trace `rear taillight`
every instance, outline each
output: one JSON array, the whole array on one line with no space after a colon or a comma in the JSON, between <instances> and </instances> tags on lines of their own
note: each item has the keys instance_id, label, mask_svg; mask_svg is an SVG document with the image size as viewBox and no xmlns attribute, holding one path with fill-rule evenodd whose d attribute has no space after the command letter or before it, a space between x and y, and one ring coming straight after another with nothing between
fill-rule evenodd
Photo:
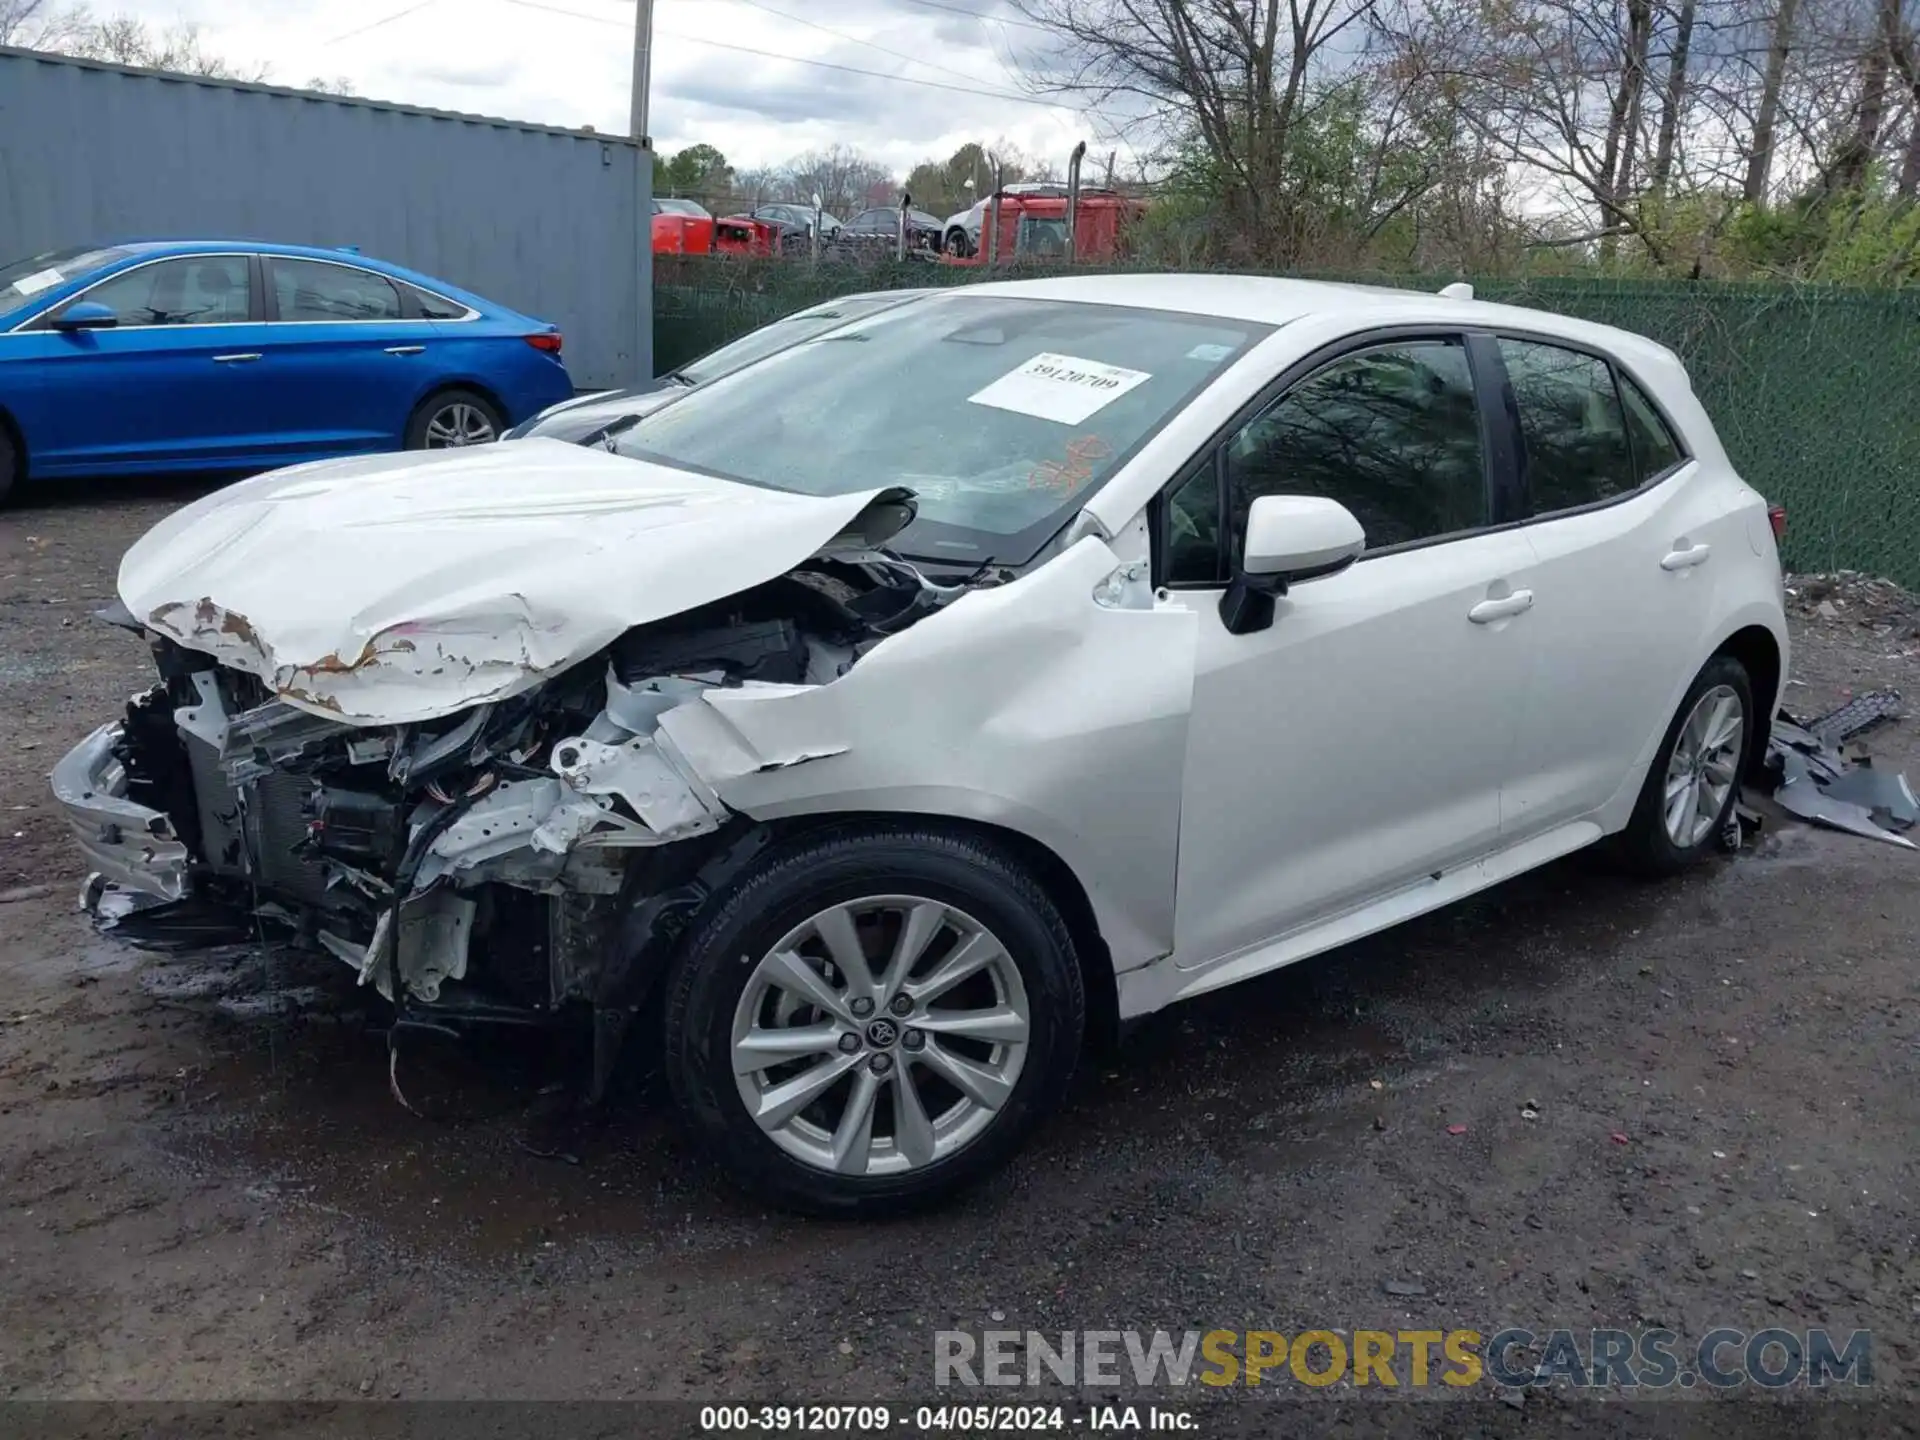
<instances>
[{"instance_id":1,"label":"rear taillight","mask_svg":"<svg viewBox=\"0 0 1920 1440\"><path fill-rule=\"evenodd\" d=\"M1767 514L1770 526L1776 542L1783 540L1786 534L1787 514L1785 506L1776 505L1769 507Z\"/></svg>"},{"instance_id":2,"label":"rear taillight","mask_svg":"<svg viewBox=\"0 0 1920 1440\"><path fill-rule=\"evenodd\" d=\"M527 335L523 337L530 346L545 353L559 356L563 347L563 336L558 330Z\"/></svg>"}]
</instances>

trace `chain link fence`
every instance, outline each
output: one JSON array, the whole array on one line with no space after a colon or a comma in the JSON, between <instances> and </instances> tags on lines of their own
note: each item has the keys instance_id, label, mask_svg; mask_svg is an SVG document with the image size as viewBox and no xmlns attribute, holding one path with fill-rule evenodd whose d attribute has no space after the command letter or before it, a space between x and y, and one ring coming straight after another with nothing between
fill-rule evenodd
<instances>
[{"instance_id":1,"label":"chain link fence","mask_svg":"<svg viewBox=\"0 0 1920 1440\"><path fill-rule=\"evenodd\" d=\"M1687 364L1697 392L1742 476L1790 515L1784 562L1795 571L1858 570L1920 589L1920 290L1545 278L1475 281L1477 298L1566 314L1644 334L1674 349ZM655 355L663 373L759 326L813 304L858 291L967 283L986 278L979 268L920 263L850 267L660 258L655 279ZM1427 290L1439 289L1446 278L1316 275Z\"/></svg>"}]
</instances>

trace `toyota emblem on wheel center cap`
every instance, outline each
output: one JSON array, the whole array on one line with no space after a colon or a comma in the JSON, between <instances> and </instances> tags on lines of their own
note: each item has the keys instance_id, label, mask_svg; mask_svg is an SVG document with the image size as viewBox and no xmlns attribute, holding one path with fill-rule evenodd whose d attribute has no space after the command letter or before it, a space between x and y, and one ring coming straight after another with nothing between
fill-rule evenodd
<instances>
[{"instance_id":1,"label":"toyota emblem on wheel center cap","mask_svg":"<svg viewBox=\"0 0 1920 1440\"><path fill-rule=\"evenodd\" d=\"M869 1044L876 1048L889 1048L898 1040L899 1033L898 1027L893 1021L883 1018L872 1021L866 1028L866 1037Z\"/></svg>"}]
</instances>

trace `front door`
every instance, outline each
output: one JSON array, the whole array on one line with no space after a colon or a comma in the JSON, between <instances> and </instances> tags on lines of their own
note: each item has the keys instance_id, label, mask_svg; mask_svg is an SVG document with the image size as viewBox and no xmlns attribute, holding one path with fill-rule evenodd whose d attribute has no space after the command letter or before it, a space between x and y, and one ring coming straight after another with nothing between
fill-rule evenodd
<instances>
[{"instance_id":1,"label":"front door","mask_svg":"<svg viewBox=\"0 0 1920 1440\"><path fill-rule=\"evenodd\" d=\"M1493 529L1493 493L1471 363L1457 338L1379 343L1337 358L1299 382L1228 440L1218 458L1167 499L1162 578L1201 611L1178 861L1176 960L1183 967L1207 964L1342 912L1498 847L1501 802L1532 659L1526 593L1512 582L1533 556L1521 531ZM1342 574L1301 583L1277 601L1269 627L1232 635L1218 615L1221 554L1235 555L1252 499L1278 493L1323 495L1347 505L1368 533L1368 553Z\"/></svg>"},{"instance_id":2,"label":"front door","mask_svg":"<svg viewBox=\"0 0 1920 1440\"><path fill-rule=\"evenodd\" d=\"M265 328L256 322L250 258L236 254L178 257L140 265L109 277L69 301L102 304L118 317L115 327L66 331L51 328L60 310L11 341L10 354L33 379L17 402L34 449L33 466L38 474L214 467L248 455L254 444L258 395L256 386Z\"/></svg>"}]
</instances>

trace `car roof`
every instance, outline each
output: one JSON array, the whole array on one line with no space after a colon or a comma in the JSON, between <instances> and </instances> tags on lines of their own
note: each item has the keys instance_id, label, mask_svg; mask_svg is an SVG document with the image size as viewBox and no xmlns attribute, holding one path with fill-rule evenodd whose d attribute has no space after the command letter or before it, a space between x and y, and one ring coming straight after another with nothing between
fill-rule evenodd
<instances>
[{"instance_id":1,"label":"car roof","mask_svg":"<svg viewBox=\"0 0 1920 1440\"><path fill-rule=\"evenodd\" d=\"M1138 273L1068 276L967 286L968 292L1181 312L1279 326L1310 317L1350 317L1375 324L1424 323L1465 328L1508 327L1551 335L1653 363L1678 365L1676 353L1643 335L1546 311L1391 287L1222 273Z\"/></svg>"}]
</instances>

